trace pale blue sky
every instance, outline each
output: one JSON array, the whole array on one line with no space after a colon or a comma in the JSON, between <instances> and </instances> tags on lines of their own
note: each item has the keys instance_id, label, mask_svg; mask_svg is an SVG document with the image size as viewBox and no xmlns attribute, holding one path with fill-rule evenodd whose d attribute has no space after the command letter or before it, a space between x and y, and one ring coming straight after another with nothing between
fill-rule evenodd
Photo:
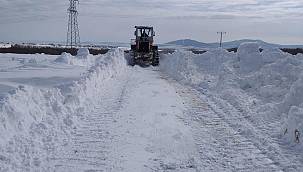
<instances>
[{"instance_id":1,"label":"pale blue sky","mask_svg":"<svg viewBox=\"0 0 303 172\"><path fill-rule=\"evenodd\" d=\"M216 31L227 31L226 40L230 40L246 38L261 39L270 42L285 44L303 44L303 0L164 0L80 0L79 9L79 18L81 41L113 41L128 42L132 37L134 25L153 25L158 33L157 42L161 43L182 38L190 38L205 42L216 42L218 38ZM68 0L0 0L0 41L27 41L31 40L44 41L65 41L67 26L67 16Z\"/></svg>"}]
</instances>

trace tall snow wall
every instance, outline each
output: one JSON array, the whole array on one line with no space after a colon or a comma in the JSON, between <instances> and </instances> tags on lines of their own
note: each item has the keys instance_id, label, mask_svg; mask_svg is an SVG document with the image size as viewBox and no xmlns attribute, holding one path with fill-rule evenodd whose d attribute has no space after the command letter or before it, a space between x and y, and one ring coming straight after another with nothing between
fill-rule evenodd
<instances>
[{"instance_id":1,"label":"tall snow wall","mask_svg":"<svg viewBox=\"0 0 303 172\"><path fill-rule=\"evenodd\" d=\"M75 81L72 85L49 89L40 89L32 87L28 87L20 86L5 99L1 101L0 110L0 171L54 171L48 162L57 147L69 144L70 135L73 129L77 128L77 122L80 116L89 111L96 103L100 102L98 95L102 94L102 88L106 83L111 82L116 78L127 73L128 68L124 56L124 51L119 49L111 51L104 55L101 55L96 61L96 65L92 67L86 75L80 81Z\"/></svg>"},{"instance_id":2,"label":"tall snow wall","mask_svg":"<svg viewBox=\"0 0 303 172\"><path fill-rule=\"evenodd\" d=\"M210 94L220 97L236 107L240 107L250 114L246 114L257 127L265 121L269 124L275 125L274 132L271 133L279 133L279 137L284 141L295 146L303 149L303 130L302 128L303 124L302 120L303 104L302 92L303 86L303 62L302 53L295 56L283 52L276 48L265 48L260 53L260 46L256 43L243 43L239 48L238 53L231 53L221 49L214 49L200 55L194 54L188 51L177 51L173 54L161 56L160 70L178 81L188 84L201 91L205 91ZM300 134L300 143L295 143L296 137L295 132L298 130Z\"/></svg>"}]
</instances>

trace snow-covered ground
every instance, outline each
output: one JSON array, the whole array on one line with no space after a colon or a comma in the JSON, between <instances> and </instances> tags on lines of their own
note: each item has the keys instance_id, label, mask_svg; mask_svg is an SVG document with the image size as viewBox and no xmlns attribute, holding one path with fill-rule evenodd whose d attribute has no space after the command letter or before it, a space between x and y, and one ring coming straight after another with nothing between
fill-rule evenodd
<instances>
[{"instance_id":1,"label":"snow-covered ground","mask_svg":"<svg viewBox=\"0 0 303 172\"><path fill-rule=\"evenodd\" d=\"M76 57L64 53L60 56L1 54L0 79L1 90L0 129L0 171L103 171L124 172L175 171L183 172L192 171L299 171L303 168L302 143L301 139L303 103L302 55L292 56L275 49L265 49L261 54L256 43L244 43L239 49L238 53L230 53L220 49L211 50L201 55L195 55L188 51L180 50L173 54L161 56L161 68L127 67L123 49L115 49L104 55L91 56L86 49L81 49Z\"/></svg>"},{"instance_id":2,"label":"snow-covered ground","mask_svg":"<svg viewBox=\"0 0 303 172\"><path fill-rule=\"evenodd\" d=\"M284 53L277 49L265 49L260 53L258 43L244 43L239 48L238 53L231 53L221 49L213 50L201 55L195 55L190 52L179 51L173 54L162 57L161 70L168 75L178 81L191 87L201 93L201 97L202 101L206 101L209 107L219 115L220 119L227 123L234 131L247 139L272 161L274 165L280 166L282 170L291 171L301 171L303 159L302 152L303 146L301 137L303 122L303 115L302 111L303 103L303 55L301 54L294 56Z\"/></svg>"},{"instance_id":3,"label":"snow-covered ground","mask_svg":"<svg viewBox=\"0 0 303 172\"><path fill-rule=\"evenodd\" d=\"M96 56L89 55L88 49L81 49L76 57L74 57L67 53L63 53L62 55L58 56L40 54L30 55L6 54L0 54L0 94L2 97L19 86L19 85L26 86L24 85L31 86L42 88L50 88L61 85L66 85L72 82L81 78L81 74L87 71L91 66L95 65Z\"/></svg>"},{"instance_id":4,"label":"snow-covered ground","mask_svg":"<svg viewBox=\"0 0 303 172\"><path fill-rule=\"evenodd\" d=\"M179 119L183 116L183 100L176 92L175 88L170 85L164 78L160 78L159 72L148 69L144 69L136 67L131 70L127 71L127 74L111 80L102 87L103 94L99 97L101 102L96 107L94 111L81 117L81 123L72 138L73 142L60 150L55 157L55 171L113 171L117 172L140 171L163 171L167 170L182 171L196 171L198 167L199 158L190 129L190 128Z\"/></svg>"},{"instance_id":5,"label":"snow-covered ground","mask_svg":"<svg viewBox=\"0 0 303 172\"><path fill-rule=\"evenodd\" d=\"M98 84L102 84L105 80L123 71L113 57L124 55L122 50L113 51L107 54L96 57L86 54L87 50L81 49L76 57L72 57L66 53L61 56L29 55L2 54L1 78L2 94L0 113L0 148L0 171L32 171L36 170L43 171L48 171L52 169L48 164L52 153L59 147L68 143L72 129L77 126L77 117L81 112L91 108L98 97ZM67 56L77 63L69 63L59 60ZM114 67L120 70L115 73ZM94 61L93 66L90 66L93 59ZM124 62L122 67L126 68Z\"/></svg>"},{"instance_id":6,"label":"snow-covered ground","mask_svg":"<svg viewBox=\"0 0 303 172\"><path fill-rule=\"evenodd\" d=\"M11 44L10 44L6 43L8 44L0 43L0 48L11 48Z\"/></svg>"}]
</instances>

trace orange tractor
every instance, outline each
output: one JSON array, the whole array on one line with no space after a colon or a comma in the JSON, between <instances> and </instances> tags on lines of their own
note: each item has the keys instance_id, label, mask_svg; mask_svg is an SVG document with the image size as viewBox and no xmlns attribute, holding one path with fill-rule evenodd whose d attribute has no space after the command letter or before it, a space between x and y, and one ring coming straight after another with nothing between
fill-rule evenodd
<instances>
[{"instance_id":1,"label":"orange tractor","mask_svg":"<svg viewBox=\"0 0 303 172\"><path fill-rule=\"evenodd\" d=\"M136 39L133 39L131 45L130 56L128 61L130 66L138 65L143 67L147 67L151 65L154 66L158 66L159 64L159 59L158 46L154 45L154 39L155 33L153 29L153 27L141 26L135 26L136 31L135 31L134 35L136 36Z\"/></svg>"}]
</instances>

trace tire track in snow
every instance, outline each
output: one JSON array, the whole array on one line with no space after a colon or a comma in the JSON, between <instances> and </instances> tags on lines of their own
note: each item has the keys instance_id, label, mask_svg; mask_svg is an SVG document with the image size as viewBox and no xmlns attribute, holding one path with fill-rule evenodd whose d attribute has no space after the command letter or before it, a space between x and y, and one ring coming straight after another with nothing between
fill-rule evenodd
<instances>
[{"instance_id":1,"label":"tire track in snow","mask_svg":"<svg viewBox=\"0 0 303 172\"><path fill-rule=\"evenodd\" d=\"M104 94L100 96L100 104L88 114L84 114L81 118L81 126L75 130L72 137L71 144L61 150L53 160L56 171L76 171L95 172L110 171L112 167L109 166L113 163L110 154L112 149L112 143L119 137L113 134L113 127L118 119L117 113L123 106L123 99L125 99L126 89L129 77L123 78L123 77L115 80L110 84L104 86Z\"/></svg>"},{"instance_id":2,"label":"tire track in snow","mask_svg":"<svg viewBox=\"0 0 303 172\"><path fill-rule=\"evenodd\" d=\"M56 171L76 171L95 172L99 171L114 172L142 172L140 171L150 172L154 171L161 172L167 171L182 172L194 172L201 171L198 161L198 156L192 135L189 129L177 116L183 116L183 107L182 100L167 81L159 76L159 72L151 69L134 68L128 73L126 78L120 78L119 81L107 86L104 95L100 95L101 102L90 114L83 114L81 127L77 128L74 133L70 145L63 147L53 160L56 167Z\"/></svg>"},{"instance_id":3,"label":"tire track in snow","mask_svg":"<svg viewBox=\"0 0 303 172\"><path fill-rule=\"evenodd\" d=\"M229 123L229 120L224 118L230 118L230 120L239 120L240 116L235 116L225 112L217 112L223 108L217 105L208 98L189 86L185 86L172 80L171 83L176 86L178 92L184 99L186 103L187 109L185 113L189 116L183 119L186 123L192 127L197 146L198 144L201 163L205 171L277 171L281 171L283 170L276 161L272 159L272 157L267 155L262 149L259 149L252 140L247 138L242 135L240 129Z\"/></svg>"},{"instance_id":4,"label":"tire track in snow","mask_svg":"<svg viewBox=\"0 0 303 172\"><path fill-rule=\"evenodd\" d=\"M247 108L243 108L248 105L242 102L239 103L229 102L217 96L206 95L210 101L211 99L215 106L218 106L221 112L217 112L221 114L224 113L228 114L229 118L226 118L230 125L238 126L240 128L246 128L246 130L242 131L246 136L248 138L254 142L255 146L261 150L281 167L285 171L299 171L303 169L302 158L301 154L295 150L291 150L287 147L281 141L281 133L280 129L282 124L280 120L281 116L276 116L269 119L263 118L262 121L258 119L258 112L256 112ZM241 119L241 123L236 121L232 120L234 118Z\"/></svg>"},{"instance_id":5,"label":"tire track in snow","mask_svg":"<svg viewBox=\"0 0 303 172\"><path fill-rule=\"evenodd\" d=\"M258 128L254 126L254 124L249 121L245 115L249 114L242 114L246 112L240 109L240 110L222 99L211 95L207 95L210 104L211 102L213 107L217 107L216 113L222 117L230 126L240 129L239 133L251 141L254 145L256 147L265 155L269 158L278 166L284 171L300 171L302 168L302 164L297 162L285 154L280 148L277 141L267 136ZM240 121L233 119L241 119Z\"/></svg>"},{"instance_id":6,"label":"tire track in snow","mask_svg":"<svg viewBox=\"0 0 303 172\"><path fill-rule=\"evenodd\" d=\"M159 72L151 69L153 68L146 69L138 68L134 68L134 73L127 91L129 96L126 100L125 105L120 112L121 120L118 121L119 127L115 129L116 133L122 136L119 141L115 144L113 154L116 160L115 166L111 171L132 171L136 172L147 171L145 172L154 171L161 172L168 171L183 172L200 171L196 160L196 148L193 142L192 136L189 130L177 116L183 116L183 107L182 100L166 80L160 77Z\"/></svg>"}]
</instances>

